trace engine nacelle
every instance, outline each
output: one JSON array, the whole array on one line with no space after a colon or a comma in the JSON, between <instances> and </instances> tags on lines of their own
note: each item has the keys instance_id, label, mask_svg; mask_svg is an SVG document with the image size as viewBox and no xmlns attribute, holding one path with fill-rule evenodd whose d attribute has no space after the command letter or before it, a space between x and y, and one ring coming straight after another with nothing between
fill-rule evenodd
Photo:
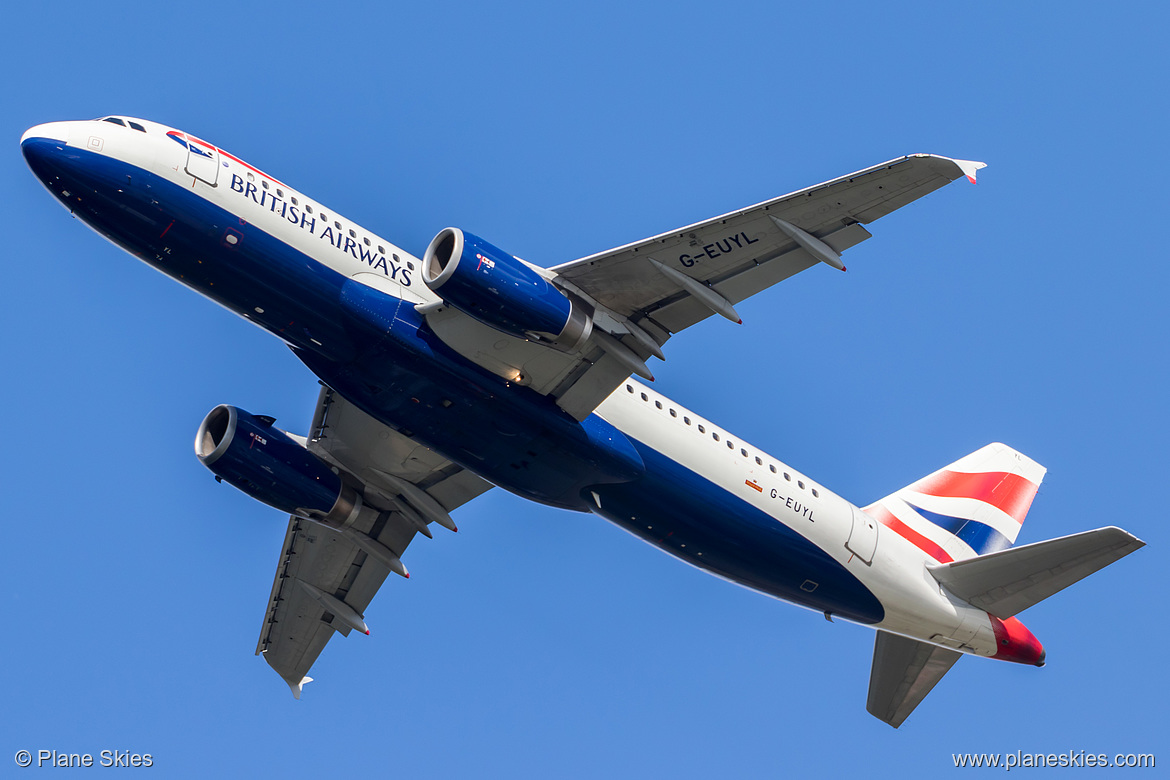
<instances>
[{"instance_id":1,"label":"engine nacelle","mask_svg":"<svg viewBox=\"0 0 1170 780\"><path fill-rule=\"evenodd\" d=\"M428 246L423 261L423 278L426 285L449 305L485 324L514 335L529 338L535 335L570 350L578 346L589 337L593 324L590 315L542 276L524 263L483 239L456 228L448 227L441 231Z\"/></svg>"},{"instance_id":2,"label":"engine nacelle","mask_svg":"<svg viewBox=\"0 0 1170 780\"><path fill-rule=\"evenodd\" d=\"M221 405L214 408L201 423L195 442L195 452L202 463L218 477L258 500L281 511L338 528L348 527L358 516L362 508L361 495L344 483L335 471L288 434L272 425L271 418L255 416L234 406Z\"/></svg>"}]
</instances>

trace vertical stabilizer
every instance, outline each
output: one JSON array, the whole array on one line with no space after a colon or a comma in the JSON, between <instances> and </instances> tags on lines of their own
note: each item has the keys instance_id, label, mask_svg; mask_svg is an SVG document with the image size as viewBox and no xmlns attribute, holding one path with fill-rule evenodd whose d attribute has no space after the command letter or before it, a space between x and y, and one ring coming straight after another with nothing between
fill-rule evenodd
<instances>
[{"instance_id":1,"label":"vertical stabilizer","mask_svg":"<svg viewBox=\"0 0 1170 780\"><path fill-rule=\"evenodd\" d=\"M994 442L879 501L864 510L872 516L922 549L935 560L944 563L1008 549L1014 542L1047 469L1004 444Z\"/></svg>"}]
</instances>

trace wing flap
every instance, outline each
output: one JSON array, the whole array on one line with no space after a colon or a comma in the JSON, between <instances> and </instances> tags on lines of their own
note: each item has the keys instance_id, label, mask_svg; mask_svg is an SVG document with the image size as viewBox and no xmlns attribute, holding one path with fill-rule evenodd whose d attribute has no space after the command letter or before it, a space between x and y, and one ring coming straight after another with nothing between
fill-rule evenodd
<instances>
[{"instance_id":1,"label":"wing flap","mask_svg":"<svg viewBox=\"0 0 1170 780\"><path fill-rule=\"evenodd\" d=\"M866 709L880 720L898 728L957 661L961 657L961 653L883 631L877 630Z\"/></svg>"}]
</instances>

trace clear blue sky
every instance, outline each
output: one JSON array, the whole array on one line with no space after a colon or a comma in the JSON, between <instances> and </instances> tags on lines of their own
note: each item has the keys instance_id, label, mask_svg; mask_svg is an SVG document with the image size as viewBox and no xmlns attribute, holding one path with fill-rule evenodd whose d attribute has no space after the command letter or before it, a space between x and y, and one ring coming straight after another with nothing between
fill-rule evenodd
<instances>
[{"instance_id":1,"label":"clear blue sky","mask_svg":"<svg viewBox=\"0 0 1170 780\"><path fill-rule=\"evenodd\" d=\"M157 776L390 774L418 777L745 777L942 776L955 752L1153 752L1170 763L1166 734L1167 349L1164 153L1167 12L1158 4L1005 3L961 10L959 4L596 2L569 9L546 3L284 3L250 7L215 1L195 3L20 3L6 10L0 168L7 224L3 239L4 484L7 534L0 550L0 601L4 610L0 775L17 749L151 752ZM964 658L897 733L864 712L873 634L724 583L675 561L593 517L549 510L496 491L457 512L460 534L418 540L408 553L411 581L390 580L366 613L373 635L333 639L300 703L253 652L285 525L284 517L215 482L191 452L197 424L217 402L234 403L304 434L317 391L315 380L280 343L104 242L61 210L26 169L16 141L32 124L112 113L149 117L207 138L417 254L442 226L460 225L529 260L550 266L910 153L931 152L989 162L976 187L961 181L870 226L875 238L848 254L849 274L818 267L740 306L742 328L715 318L671 341L667 364L654 364L661 390L859 503L876 499L990 441L1004 440L1050 468L1019 541L1024 543L1117 523L1150 546L1021 616L1049 650L1044 670Z\"/></svg>"}]
</instances>

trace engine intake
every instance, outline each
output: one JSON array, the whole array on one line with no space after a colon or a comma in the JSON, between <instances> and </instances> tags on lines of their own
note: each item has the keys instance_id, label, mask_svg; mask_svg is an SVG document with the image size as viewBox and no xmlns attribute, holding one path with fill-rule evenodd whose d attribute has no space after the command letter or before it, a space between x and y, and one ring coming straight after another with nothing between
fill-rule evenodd
<instances>
[{"instance_id":1,"label":"engine intake","mask_svg":"<svg viewBox=\"0 0 1170 780\"><path fill-rule=\"evenodd\" d=\"M341 529L348 527L358 516L363 505L360 494L344 482L334 470L285 432L273 426L271 418L256 416L234 406L221 405L214 408L202 421L195 440L195 452L201 462L218 477L252 497L281 511Z\"/></svg>"},{"instance_id":2,"label":"engine intake","mask_svg":"<svg viewBox=\"0 0 1170 780\"><path fill-rule=\"evenodd\" d=\"M516 336L531 338L535 336L569 350L574 349L589 338L593 324L590 314L531 267L481 238L456 228L448 227L441 231L428 246L423 259L423 278L426 285L449 305L485 324Z\"/></svg>"}]
</instances>

